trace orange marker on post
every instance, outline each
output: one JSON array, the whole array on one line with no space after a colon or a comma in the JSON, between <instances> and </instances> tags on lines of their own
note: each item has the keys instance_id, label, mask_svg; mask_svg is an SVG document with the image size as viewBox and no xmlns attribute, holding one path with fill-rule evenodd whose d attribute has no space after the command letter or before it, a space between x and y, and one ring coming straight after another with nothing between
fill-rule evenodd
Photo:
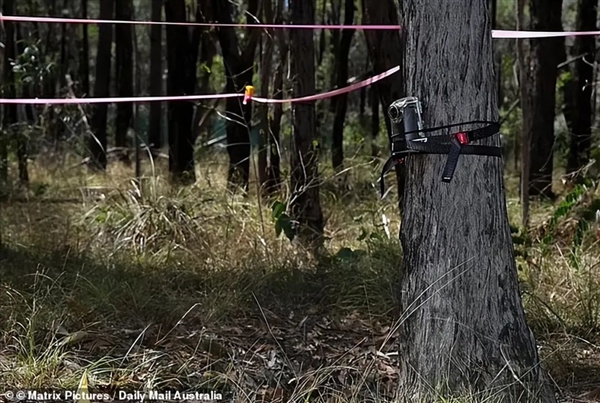
<instances>
[{"instance_id":1,"label":"orange marker on post","mask_svg":"<svg viewBox=\"0 0 600 403\"><path fill-rule=\"evenodd\" d=\"M248 84L245 88L245 92L243 102L244 105L246 105L249 100L253 97L255 90L253 86L249 85Z\"/></svg>"}]
</instances>

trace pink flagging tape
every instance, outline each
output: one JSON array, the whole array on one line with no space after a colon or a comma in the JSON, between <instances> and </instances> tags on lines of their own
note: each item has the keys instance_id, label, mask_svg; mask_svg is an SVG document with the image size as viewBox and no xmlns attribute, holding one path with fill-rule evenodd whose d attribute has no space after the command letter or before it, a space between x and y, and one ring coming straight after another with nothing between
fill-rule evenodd
<instances>
[{"instance_id":1,"label":"pink flagging tape","mask_svg":"<svg viewBox=\"0 0 600 403\"><path fill-rule=\"evenodd\" d=\"M38 98L26 99L22 98L12 99L0 99L0 104L52 104L56 105L61 104L86 104L109 103L138 102L176 101L189 101L204 100L222 98L226 98L243 97L243 94L209 94L205 95L177 96L145 97L125 97L103 98L68 98L62 99L56 98L46 99Z\"/></svg>"},{"instance_id":2,"label":"pink flagging tape","mask_svg":"<svg viewBox=\"0 0 600 403\"><path fill-rule=\"evenodd\" d=\"M71 104L119 103L126 102L189 101L226 98L244 97L246 95L241 93L239 94L216 94L181 96L149 97L130 97L98 98L92 98L40 99L36 98L30 99L0 99L0 104L29 104L48 105ZM262 103L290 103L307 102L325 99L356 90L374 83L394 74L399 71L400 67L396 66L382 73L357 83L338 89L319 94L312 95L298 98L284 99L274 99L251 97L249 99Z\"/></svg>"},{"instance_id":3,"label":"pink flagging tape","mask_svg":"<svg viewBox=\"0 0 600 403\"><path fill-rule=\"evenodd\" d=\"M526 31L504 30L493 30L492 33L493 38L522 39L532 39L543 38L560 37L583 36L596 36L600 35L600 31L567 31L563 32L541 31Z\"/></svg>"},{"instance_id":4,"label":"pink flagging tape","mask_svg":"<svg viewBox=\"0 0 600 403\"><path fill-rule=\"evenodd\" d=\"M400 66L397 66L363 81L350 85L346 87L322 93L298 98L286 99L283 100L252 97L252 100L262 103L294 103L315 101L329 98L356 90L374 83L394 74L400 70Z\"/></svg>"},{"instance_id":5,"label":"pink flagging tape","mask_svg":"<svg viewBox=\"0 0 600 403\"><path fill-rule=\"evenodd\" d=\"M57 17L3 16L0 12L0 21L25 22L52 23L89 24L119 24L142 25L188 26L211 27L257 28L268 29L272 28L277 29L343 29L366 30L399 30L401 27L397 25L328 25L324 24L318 25L288 24L244 24L230 23L232 24L216 23L182 22L152 21L130 20L94 19L62 18Z\"/></svg>"},{"instance_id":6,"label":"pink flagging tape","mask_svg":"<svg viewBox=\"0 0 600 403\"><path fill-rule=\"evenodd\" d=\"M25 22L52 23L91 24L119 24L142 25L188 26L213 27L253 28L270 29L330 29L379 30L400 30L402 26L396 25L338 25L316 24L312 25L294 24L248 24L234 23L230 24L216 23L181 22L131 20L95 19L64 18L54 17L32 16L5 16L0 13L0 21ZM493 38L517 39L527 39L559 37L600 35L600 31L573 31L561 32L539 31L492 30L492 34Z\"/></svg>"}]
</instances>

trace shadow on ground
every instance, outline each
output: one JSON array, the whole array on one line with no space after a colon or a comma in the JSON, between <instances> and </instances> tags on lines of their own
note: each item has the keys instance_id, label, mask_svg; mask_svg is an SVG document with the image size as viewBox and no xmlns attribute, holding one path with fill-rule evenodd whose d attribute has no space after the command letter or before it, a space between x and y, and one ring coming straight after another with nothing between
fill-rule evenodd
<instances>
[{"instance_id":1,"label":"shadow on ground","mask_svg":"<svg viewBox=\"0 0 600 403\"><path fill-rule=\"evenodd\" d=\"M48 250L12 245L0 249L0 321L3 333L0 383L12 387L26 388L76 385L84 368L92 373L91 383L103 390L118 388L216 388L224 393L283 394L288 399L323 393L323 385L339 385L329 393L361 394L361 402L367 393L381 398L383 393L391 394L397 372L393 353L396 340L388 335L397 304L394 295L399 271L382 263L389 261L391 251L384 248L369 256L348 250L338 256L325 257L311 269L302 270L292 267L263 267L258 260L240 268L212 270L183 263L157 265L142 260L134 262L114 256L101 258L67 248Z\"/></svg>"}]
</instances>

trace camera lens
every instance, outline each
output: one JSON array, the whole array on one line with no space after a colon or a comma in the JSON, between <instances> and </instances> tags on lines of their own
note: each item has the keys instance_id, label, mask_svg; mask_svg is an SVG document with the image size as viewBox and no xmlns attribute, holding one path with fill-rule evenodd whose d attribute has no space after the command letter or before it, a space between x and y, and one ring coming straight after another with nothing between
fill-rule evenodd
<instances>
[{"instance_id":1,"label":"camera lens","mask_svg":"<svg viewBox=\"0 0 600 403\"><path fill-rule=\"evenodd\" d=\"M396 105L391 105L388 112L389 113L389 117L393 120L395 120L399 119L402 113L402 110Z\"/></svg>"}]
</instances>

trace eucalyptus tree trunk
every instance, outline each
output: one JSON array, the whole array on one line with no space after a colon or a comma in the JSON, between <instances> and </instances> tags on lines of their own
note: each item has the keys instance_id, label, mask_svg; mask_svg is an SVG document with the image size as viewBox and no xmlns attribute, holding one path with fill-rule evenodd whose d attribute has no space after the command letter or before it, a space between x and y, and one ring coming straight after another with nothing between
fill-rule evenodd
<instances>
[{"instance_id":1,"label":"eucalyptus tree trunk","mask_svg":"<svg viewBox=\"0 0 600 403\"><path fill-rule=\"evenodd\" d=\"M524 67L521 71L520 83L526 89L527 93L521 100L523 119L523 128L528 134L530 141L529 192L530 196L543 196L553 199L552 182L555 135L554 128L556 99L557 66L560 61L560 53L555 50L564 47L564 38L528 39L529 51L525 53ZM530 27L531 31L562 31L561 15L562 11L562 0L529 0Z\"/></svg>"},{"instance_id":2,"label":"eucalyptus tree trunk","mask_svg":"<svg viewBox=\"0 0 600 403\"><path fill-rule=\"evenodd\" d=\"M167 91L170 96L181 96L193 94L196 86L196 78L198 54L201 37L201 30L197 27L190 29L184 26L167 26L166 30L167 48L167 62L168 68ZM184 184L194 183L196 179L195 171L193 130L192 126L194 109L194 105L190 102L182 101L178 102L170 102L168 107L169 125L168 129L169 147L169 168L172 180L177 183ZM174 22L187 22L186 9L186 2L182 0L166 0L165 5L165 16L167 21Z\"/></svg>"},{"instance_id":3,"label":"eucalyptus tree trunk","mask_svg":"<svg viewBox=\"0 0 600 403\"><path fill-rule=\"evenodd\" d=\"M119 97L132 97L134 87L133 52L133 26L128 24L118 24L115 28L116 60L116 75L117 93ZM128 147L127 137L128 131L132 124L133 112L133 102L118 103L116 107L115 132L115 143L116 147ZM120 0L116 9L116 18L120 20L132 20L133 12L133 0Z\"/></svg>"},{"instance_id":4,"label":"eucalyptus tree trunk","mask_svg":"<svg viewBox=\"0 0 600 403\"><path fill-rule=\"evenodd\" d=\"M571 132L569 154L567 164L567 172L574 172L578 170L588 162L590 155L593 114L592 99L594 86L593 79L596 47L595 43L596 39L594 36L577 36L574 40L573 56L581 58L575 62L571 70L573 74L573 83L571 87L572 105L567 122ZM598 0L577 0L577 14L576 31L595 31L597 27L597 14Z\"/></svg>"},{"instance_id":5,"label":"eucalyptus tree trunk","mask_svg":"<svg viewBox=\"0 0 600 403\"><path fill-rule=\"evenodd\" d=\"M556 402L553 393L540 366L535 340L527 324L521 301L503 183L503 161L497 157L462 155L451 183L442 183L441 176L447 155L420 155L408 157L403 219L400 236L404 257L401 303L404 314L399 333L401 369L400 395L410 402L440 401L444 398L476 397L476 401L510 402L545 403ZM405 30L404 69L408 96L418 96L424 103L424 126L430 127L475 120L499 120L493 62L490 16L487 2L449 2L445 0L404 0L402 4ZM499 146L499 135L484 140L481 144Z\"/></svg>"},{"instance_id":6,"label":"eucalyptus tree trunk","mask_svg":"<svg viewBox=\"0 0 600 403\"><path fill-rule=\"evenodd\" d=\"M318 247L322 244L323 226L323 216L320 203L318 176L318 153L314 145L316 123L315 114L315 102L293 103L293 143L291 157L292 212L294 220L299 224L299 233L301 240L312 247ZM315 47L312 29L290 30L290 45L292 62L294 74L294 97L301 97L315 94ZM291 15L293 24L315 24L315 0L291 0Z\"/></svg>"},{"instance_id":7,"label":"eucalyptus tree trunk","mask_svg":"<svg viewBox=\"0 0 600 403\"><path fill-rule=\"evenodd\" d=\"M213 30L209 28L205 28L202 32L201 40L200 63L198 82L199 94L209 94L215 92L211 88L211 81L213 65L217 54L217 40ZM201 142L211 139L213 123L210 118L214 113L218 100L207 100L202 102L197 103L193 124L194 132L194 138L199 139L202 135ZM199 3L199 22L207 22L214 21L212 2L208 0L204 0Z\"/></svg>"},{"instance_id":8,"label":"eucalyptus tree trunk","mask_svg":"<svg viewBox=\"0 0 600 403\"><path fill-rule=\"evenodd\" d=\"M373 62L373 74L378 74L397 66L402 65L402 47L399 30L370 30L365 32L370 57ZM363 16L363 23L374 25L398 25L398 10L394 0L362 0ZM390 105L393 101L405 95L403 81L398 74L379 81L374 85L380 100L388 135L391 131L391 124L387 112ZM396 166L398 194L401 203L404 187L404 178L399 166Z\"/></svg>"},{"instance_id":9,"label":"eucalyptus tree trunk","mask_svg":"<svg viewBox=\"0 0 600 403\"><path fill-rule=\"evenodd\" d=\"M343 144L344 125L346 116L348 94L347 93L336 96L335 109L335 113L333 125L332 146L332 162L333 168L340 172L343 168L344 157ZM347 85L348 75L348 66L350 49L354 33L354 29L346 29L342 31L336 57L337 72L336 77L337 88L341 88ZM354 0L345 0L344 19L344 25L352 25L354 21L354 15L355 7Z\"/></svg>"},{"instance_id":10,"label":"eucalyptus tree trunk","mask_svg":"<svg viewBox=\"0 0 600 403\"><path fill-rule=\"evenodd\" d=\"M98 43L98 47L96 59L96 74L94 86L94 96L97 97L105 98L110 96L111 51L113 38L113 24L102 24L99 26ZM92 166L101 170L105 170L107 163L107 130L108 104L102 103L94 106L92 114L91 124L93 136L89 141ZM102 19L114 19L114 14L115 0L101 0L99 18Z\"/></svg>"},{"instance_id":11,"label":"eucalyptus tree trunk","mask_svg":"<svg viewBox=\"0 0 600 403\"><path fill-rule=\"evenodd\" d=\"M28 135L20 130L15 131L16 141L16 146L18 166L19 178L21 184L25 185L29 185L28 154L29 144ZM21 87L20 95L19 92L15 92L16 96L21 96L24 98L30 98L34 97L35 87L30 83L21 82L18 86L14 76L13 79L13 84L17 87ZM32 127L36 124L36 120L33 105L22 105L27 123ZM25 45L20 27L16 25L16 48L17 54L23 54L25 49ZM14 43L7 48L12 47L11 51L13 54L12 58L16 57ZM16 107L19 105L13 105Z\"/></svg>"},{"instance_id":12,"label":"eucalyptus tree trunk","mask_svg":"<svg viewBox=\"0 0 600 403\"><path fill-rule=\"evenodd\" d=\"M160 25L152 25L150 28L150 63L149 94L152 96L161 96L163 92L163 70L162 45L163 27ZM148 143L151 144L153 149L158 149L162 147L162 102L154 102L150 104L150 109L148 135ZM152 0L151 11L151 17L152 21L162 21L162 8L163 0Z\"/></svg>"},{"instance_id":13,"label":"eucalyptus tree trunk","mask_svg":"<svg viewBox=\"0 0 600 403\"><path fill-rule=\"evenodd\" d=\"M281 171L280 164L281 158L280 135L282 118L284 114L282 103L276 103L273 107L273 117L270 123L269 152L268 177L268 182L266 188L270 194L274 192L281 186ZM282 99L286 88L284 81L285 70L288 64L288 56L289 48L287 38L286 31L281 29L275 31L277 42L277 47L279 56L273 84L273 99ZM276 25L285 23L284 13L285 3L286 0L277 0L277 9L275 21Z\"/></svg>"},{"instance_id":14,"label":"eucalyptus tree trunk","mask_svg":"<svg viewBox=\"0 0 600 403\"><path fill-rule=\"evenodd\" d=\"M8 137L2 147L6 147L6 143L15 145L16 147L19 171L19 178L22 183L28 183L26 144L24 140L24 135L15 127L18 122L18 104L8 104L4 105L3 116L3 124L5 131L2 135ZM6 22L4 28L5 33L3 54L4 58L3 63L4 65L2 89L5 97L9 99L17 97L17 87L16 78L10 63L16 59L17 51L15 23L11 22ZM15 15L15 4L14 0L5 0L1 11L8 15ZM6 169L8 162L3 155L0 155L4 160L0 162L3 170ZM6 152L3 148L2 154ZM8 140L12 137L12 141Z\"/></svg>"},{"instance_id":15,"label":"eucalyptus tree trunk","mask_svg":"<svg viewBox=\"0 0 600 403\"><path fill-rule=\"evenodd\" d=\"M88 24L81 24L82 34L82 41L80 53L79 70L81 85L81 91L84 97L88 97L90 89L89 70L89 33ZM81 0L81 19L88 19L88 0Z\"/></svg>"},{"instance_id":16,"label":"eucalyptus tree trunk","mask_svg":"<svg viewBox=\"0 0 600 403\"><path fill-rule=\"evenodd\" d=\"M227 98L226 103L226 112L229 119L226 123L227 141L227 149L229 157L228 183L230 190L237 186L247 191L249 183L251 147L250 140L252 113L252 101L244 105L239 98ZM245 85L252 85L253 78L255 53L260 37L261 31L253 28L247 33L245 41L240 41L234 29L230 27L218 27L216 33L221 47L226 74L226 88L228 93L238 93L244 91ZM232 18L233 10L230 2L219 0L212 0L215 17L220 23L229 24L234 22ZM246 21L251 24L255 21L251 16L255 16L259 8L259 0L249 0Z\"/></svg>"},{"instance_id":17,"label":"eucalyptus tree trunk","mask_svg":"<svg viewBox=\"0 0 600 403\"><path fill-rule=\"evenodd\" d=\"M399 31L395 30L371 30L365 32L367 40L370 56L373 61L374 74L379 74L389 69L402 64L402 46ZM363 19L365 24L380 25L398 25L398 11L394 0L363 0ZM387 112L389 105L395 100L404 96L403 82L396 76L392 76L379 81L375 84L382 104L382 108L385 113L386 126L389 132L391 128Z\"/></svg>"},{"instance_id":18,"label":"eucalyptus tree trunk","mask_svg":"<svg viewBox=\"0 0 600 403\"><path fill-rule=\"evenodd\" d=\"M260 107L260 124L259 139L257 147L258 149L258 180L262 194L264 192L268 193L269 182L268 177L268 156L269 132L270 128L269 121L269 104L265 104ZM264 98L268 98L272 71L274 43L274 39L275 35L272 29L267 31L261 56L260 79L261 85L260 92L260 96ZM274 17L273 15L272 0L264 0L263 4L264 22L272 25Z\"/></svg>"}]
</instances>

